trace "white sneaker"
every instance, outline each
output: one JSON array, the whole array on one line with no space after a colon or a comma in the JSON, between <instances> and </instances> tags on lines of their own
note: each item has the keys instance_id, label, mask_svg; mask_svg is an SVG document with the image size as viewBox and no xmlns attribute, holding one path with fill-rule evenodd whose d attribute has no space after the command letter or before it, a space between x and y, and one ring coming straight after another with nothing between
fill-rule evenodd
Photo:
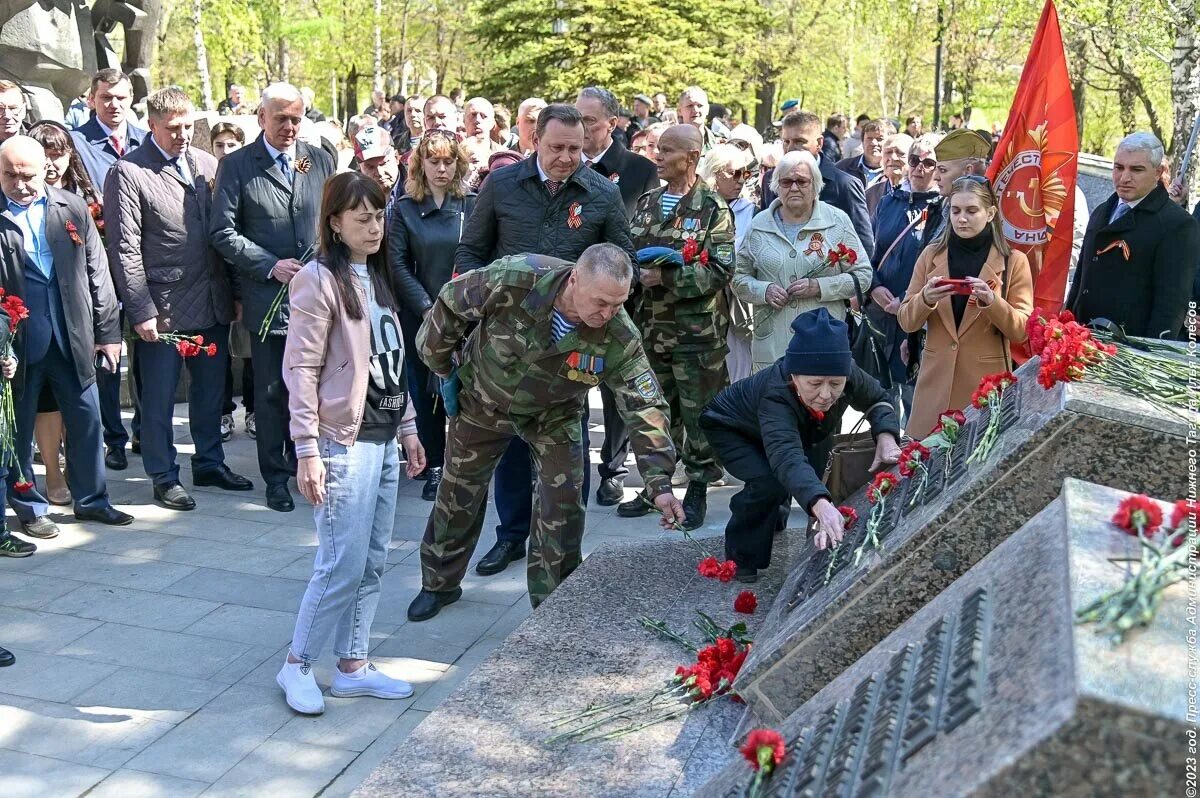
<instances>
[{"instance_id":1,"label":"white sneaker","mask_svg":"<svg viewBox=\"0 0 1200 798\"><path fill-rule=\"evenodd\" d=\"M297 712L311 715L322 714L325 708L322 694L313 674L311 664L285 662L275 680L284 691L288 705Z\"/></svg>"},{"instance_id":2,"label":"white sneaker","mask_svg":"<svg viewBox=\"0 0 1200 798\"><path fill-rule=\"evenodd\" d=\"M402 680L390 677L377 670L373 664L369 663L357 671L347 674L336 668L330 692L332 696L343 697L368 696L385 699L402 699L410 697L413 693L412 685Z\"/></svg>"},{"instance_id":3,"label":"white sneaker","mask_svg":"<svg viewBox=\"0 0 1200 798\"><path fill-rule=\"evenodd\" d=\"M226 414L222 416L220 426L221 438L222 442L226 442L230 440L234 432L234 420L232 414Z\"/></svg>"}]
</instances>

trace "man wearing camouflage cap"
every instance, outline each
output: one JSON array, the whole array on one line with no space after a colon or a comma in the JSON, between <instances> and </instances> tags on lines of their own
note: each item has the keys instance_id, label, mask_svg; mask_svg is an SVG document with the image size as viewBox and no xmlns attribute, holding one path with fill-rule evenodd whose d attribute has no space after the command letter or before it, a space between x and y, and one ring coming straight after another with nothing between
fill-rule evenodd
<instances>
[{"instance_id":1,"label":"man wearing camouflage cap","mask_svg":"<svg viewBox=\"0 0 1200 798\"><path fill-rule=\"evenodd\" d=\"M671 437L679 448L689 482L683 505L686 514L685 529L695 529L704 522L707 486L724 475L698 423L704 408L729 381L725 362L729 314L724 292L732 277L734 265L734 221L726 200L696 176L703 143L698 128L684 123L665 130L660 139L657 159L658 175L667 185L641 195L631 223L631 233L641 264L637 319L644 333L648 356L670 407ZM641 493L617 508L622 517L638 517L654 510L649 497Z\"/></svg>"},{"instance_id":2,"label":"man wearing camouflage cap","mask_svg":"<svg viewBox=\"0 0 1200 798\"><path fill-rule=\"evenodd\" d=\"M949 199L954 181L966 175L985 176L991 147L989 142L978 132L963 127L951 131L935 147L936 165L934 179L941 196L937 204L931 203L928 210L930 217L925 226L922 241L922 247L928 246L946 226L949 212Z\"/></svg>"},{"instance_id":3,"label":"man wearing camouflage cap","mask_svg":"<svg viewBox=\"0 0 1200 798\"><path fill-rule=\"evenodd\" d=\"M627 425L646 488L668 527L684 520L684 511L669 485L676 454L668 434L667 406L644 353L639 332L623 309L633 278L631 260L622 248L604 243L587 247L576 264L542 255L514 255L457 277L443 288L416 338L420 357L446 383L443 391L450 419L445 471L421 546L422 589L407 609L410 621L425 621L462 596L460 584L481 531L485 513L488 481L511 439L517 436L529 444L535 464L537 484L528 557L528 586L534 608L580 564L584 514L581 492L585 448L579 421L589 389L603 382L612 389Z\"/></svg>"}]
</instances>

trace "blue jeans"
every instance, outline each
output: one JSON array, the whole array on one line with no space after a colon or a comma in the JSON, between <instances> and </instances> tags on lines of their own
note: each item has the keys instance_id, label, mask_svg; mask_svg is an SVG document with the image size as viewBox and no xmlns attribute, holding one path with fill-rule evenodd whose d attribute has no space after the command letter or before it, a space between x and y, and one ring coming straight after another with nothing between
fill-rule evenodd
<instances>
[{"instance_id":1,"label":"blue jeans","mask_svg":"<svg viewBox=\"0 0 1200 798\"><path fill-rule=\"evenodd\" d=\"M378 606L381 577L385 568L393 529L400 472L398 448L395 439L384 442L358 441L350 448L326 439L319 439L320 454L326 470L326 500L314 509L318 544L313 573L301 603L291 645L292 655L305 662L315 662L331 637L335 654L342 659L365 659L368 653L371 627Z\"/></svg>"}]
</instances>

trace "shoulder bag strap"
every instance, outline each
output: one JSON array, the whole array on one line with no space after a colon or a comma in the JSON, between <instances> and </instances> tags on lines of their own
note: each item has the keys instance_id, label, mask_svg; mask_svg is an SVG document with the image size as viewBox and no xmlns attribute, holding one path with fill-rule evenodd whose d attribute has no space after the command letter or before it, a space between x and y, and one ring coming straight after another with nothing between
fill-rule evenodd
<instances>
[{"instance_id":1,"label":"shoulder bag strap","mask_svg":"<svg viewBox=\"0 0 1200 798\"><path fill-rule=\"evenodd\" d=\"M1004 259L1004 265L1002 273L1001 298L1007 302L1010 255L1006 255ZM1006 371L1011 372L1013 369L1013 365L1011 353L1011 346L1007 338L1001 334L1003 350L1006 366Z\"/></svg>"},{"instance_id":2,"label":"shoulder bag strap","mask_svg":"<svg viewBox=\"0 0 1200 798\"><path fill-rule=\"evenodd\" d=\"M927 207L911 222L905 228L894 240L880 260L878 268L882 268L890 256L896 248L905 237L918 223L927 218Z\"/></svg>"},{"instance_id":3,"label":"shoulder bag strap","mask_svg":"<svg viewBox=\"0 0 1200 798\"><path fill-rule=\"evenodd\" d=\"M860 428L872 411L877 408L882 406L890 408L893 406L889 401L882 401L874 404L865 411L863 413L852 429L850 434L853 435L858 433Z\"/></svg>"}]
</instances>

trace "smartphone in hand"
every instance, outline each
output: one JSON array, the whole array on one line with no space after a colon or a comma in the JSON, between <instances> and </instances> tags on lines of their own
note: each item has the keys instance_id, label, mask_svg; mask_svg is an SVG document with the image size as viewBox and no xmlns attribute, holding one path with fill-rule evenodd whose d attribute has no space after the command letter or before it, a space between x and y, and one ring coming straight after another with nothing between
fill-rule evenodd
<instances>
[{"instance_id":1,"label":"smartphone in hand","mask_svg":"<svg viewBox=\"0 0 1200 798\"><path fill-rule=\"evenodd\" d=\"M965 279L943 278L935 284L939 287L951 286L953 289L952 293L962 295L970 295L972 291L970 280Z\"/></svg>"},{"instance_id":2,"label":"smartphone in hand","mask_svg":"<svg viewBox=\"0 0 1200 798\"><path fill-rule=\"evenodd\" d=\"M104 370L115 374L116 369L110 362L108 358L104 352L100 351L95 354L94 366L97 371Z\"/></svg>"}]
</instances>

